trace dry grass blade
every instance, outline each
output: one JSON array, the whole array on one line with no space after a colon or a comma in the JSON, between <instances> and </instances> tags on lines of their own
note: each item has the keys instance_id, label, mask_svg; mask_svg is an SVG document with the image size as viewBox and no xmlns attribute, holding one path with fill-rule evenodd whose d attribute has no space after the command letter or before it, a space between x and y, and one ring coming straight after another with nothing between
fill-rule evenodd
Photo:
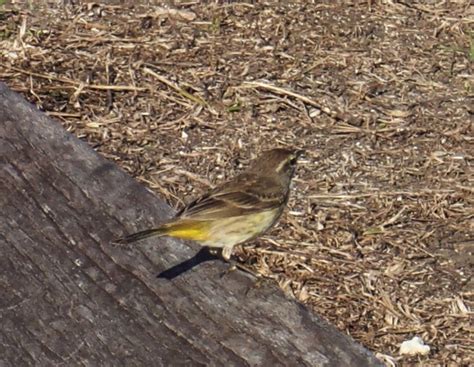
<instances>
[{"instance_id":1,"label":"dry grass blade","mask_svg":"<svg viewBox=\"0 0 474 367\"><path fill-rule=\"evenodd\" d=\"M151 75L156 79L172 89L182 96L198 104L208 107L208 103L200 97L192 95L181 88L164 77L160 75L159 75L150 69L146 67L143 69L144 73Z\"/></svg>"},{"instance_id":2,"label":"dry grass blade","mask_svg":"<svg viewBox=\"0 0 474 367\"><path fill-rule=\"evenodd\" d=\"M127 91L144 91L148 88L142 88L133 86L121 85L106 85L86 84L65 78L61 77L56 77L52 75L37 73L26 70L20 68L7 65L4 65L5 68L31 76L39 78L46 79L52 81L56 81L64 83L69 84L75 88L79 88L83 89L85 88L97 90Z\"/></svg>"},{"instance_id":3,"label":"dry grass blade","mask_svg":"<svg viewBox=\"0 0 474 367\"><path fill-rule=\"evenodd\" d=\"M268 83L262 82L244 82L237 88L259 88L273 92L280 95L292 97L320 110L325 113L334 118L340 119L339 113L321 105L310 98L287 89L282 88Z\"/></svg>"}]
</instances>

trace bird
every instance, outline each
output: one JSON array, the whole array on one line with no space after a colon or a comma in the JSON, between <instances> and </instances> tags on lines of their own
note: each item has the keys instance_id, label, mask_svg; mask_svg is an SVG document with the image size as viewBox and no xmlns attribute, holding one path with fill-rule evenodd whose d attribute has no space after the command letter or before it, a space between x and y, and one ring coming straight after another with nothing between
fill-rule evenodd
<instances>
[{"instance_id":1,"label":"bird","mask_svg":"<svg viewBox=\"0 0 474 367\"><path fill-rule=\"evenodd\" d=\"M182 209L171 219L154 228L141 231L115 240L114 244L127 245L152 237L168 236L182 239L195 241L213 251L219 252L224 261L230 261L234 246L238 245L253 239L264 233L278 221L288 201L291 181L294 175L298 159L304 150L289 148L275 148L264 152L249 164L248 169L191 202Z\"/></svg>"}]
</instances>

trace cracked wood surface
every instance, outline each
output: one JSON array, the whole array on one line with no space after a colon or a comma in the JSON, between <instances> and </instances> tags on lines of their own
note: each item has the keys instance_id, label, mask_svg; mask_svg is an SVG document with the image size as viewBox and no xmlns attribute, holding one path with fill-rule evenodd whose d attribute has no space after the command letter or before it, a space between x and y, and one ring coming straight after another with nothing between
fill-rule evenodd
<instances>
[{"instance_id":1,"label":"cracked wood surface","mask_svg":"<svg viewBox=\"0 0 474 367\"><path fill-rule=\"evenodd\" d=\"M276 286L268 282L258 288L252 287L254 280L238 271L221 276L227 266L219 261L205 262L171 279L157 278L158 274L195 255L200 248L196 245L164 238L146 241L131 248L114 247L109 241L123 234L155 224L172 215L170 208L116 166L95 153L90 147L67 132L58 124L0 83L0 325L0 366L51 365L77 365L100 366L137 365L167 366L172 365L259 366L374 366L380 364L370 353L300 304L285 297Z\"/></svg>"}]
</instances>

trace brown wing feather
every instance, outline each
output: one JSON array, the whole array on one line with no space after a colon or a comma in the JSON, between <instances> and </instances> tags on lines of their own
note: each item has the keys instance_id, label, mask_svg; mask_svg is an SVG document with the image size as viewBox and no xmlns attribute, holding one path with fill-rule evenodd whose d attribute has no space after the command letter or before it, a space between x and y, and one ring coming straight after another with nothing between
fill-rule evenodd
<instances>
[{"instance_id":1,"label":"brown wing feather","mask_svg":"<svg viewBox=\"0 0 474 367\"><path fill-rule=\"evenodd\" d=\"M277 180L270 177L258 177L254 175L243 174L232 181L224 184L186 206L177 216L183 218L191 218L201 220L210 220L225 217L240 216L274 208L286 201L287 197L287 190L282 189Z\"/></svg>"}]
</instances>

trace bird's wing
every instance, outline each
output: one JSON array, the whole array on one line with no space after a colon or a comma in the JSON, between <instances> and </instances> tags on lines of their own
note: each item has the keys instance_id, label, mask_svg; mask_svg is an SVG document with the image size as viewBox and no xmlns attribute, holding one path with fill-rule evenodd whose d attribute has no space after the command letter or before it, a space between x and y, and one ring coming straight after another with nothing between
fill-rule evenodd
<instances>
[{"instance_id":1,"label":"bird's wing","mask_svg":"<svg viewBox=\"0 0 474 367\"><path fill-rule=\"evenodd\" d=\"M176 217L201 220L209 220L227 217L246 215L278 207L286 201L287 192L282 192L281 186L273 179L269 177L256 177L252 175L241 175L239 177L215 189L186 206Z\"/></svg>"}]
</instances>

